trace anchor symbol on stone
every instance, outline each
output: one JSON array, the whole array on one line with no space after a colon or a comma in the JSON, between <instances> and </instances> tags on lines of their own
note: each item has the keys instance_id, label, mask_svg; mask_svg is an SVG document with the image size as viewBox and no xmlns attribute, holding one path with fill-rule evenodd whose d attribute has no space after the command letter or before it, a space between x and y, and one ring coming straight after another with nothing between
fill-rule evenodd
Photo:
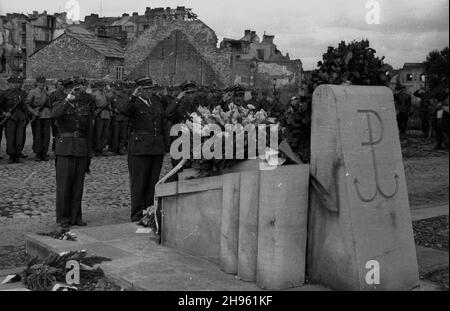
<instances>
[{"instance_id":1,"label":"anchor symbol on stone","mask_svg":"<svg viewBox=\"0 0 450 311\"><path fill-rule=\"evenodd\" d=\"M374 170L376 186L375 192L372 196L368 197L363 196L360 191L359 186L360 183L356 177L354 181L356 192L360 200L364 202L370 202L374 200L378 194L387 199L394 197L397 193L399 188L399 180L400 178L396 172L394 178L396 183L395 188L390 194L387 193L381 189L379 177L376 157L375 150L375 145L378 145L383 140L384 129L381 117L376 111L367 109L368 110L357 110L358 113L362 113L366 114L368 125L369 137L369 141L360 143L363 146L370 146ZM379 122L381 131L378 139L374 141L372 124L371 119L371 115L374 115Z\"/></svg>"}]
</instances>

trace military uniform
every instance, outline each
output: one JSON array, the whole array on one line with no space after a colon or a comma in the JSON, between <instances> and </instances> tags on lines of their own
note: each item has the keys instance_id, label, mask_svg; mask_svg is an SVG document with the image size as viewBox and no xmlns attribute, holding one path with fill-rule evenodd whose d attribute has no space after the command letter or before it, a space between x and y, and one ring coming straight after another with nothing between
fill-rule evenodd
<instances>
[{"instance_id":1,"label":"military uniform","mask_svg":"<svg viewBox=\"0 0 450 311\"><path fill-rule=\"evenodd\" d=\"M51 113L50 98L45 89L41 89L37 87L30 91L27 97L26 101L31 107L33 109L39 113L39 116L35 118L31 125L33 134L33 150L36 155L38 160L48 160L48 152L50 140L50 133L52 120L51 117ZM42 83L46 80L38 78L37 81Z\"/></svg>"},{"instance_id":2,"label":"military uniform","mask_svg":"<svg viewBox=\"0 0 450 311\"><path fill-rule=\"evenodd\" d=\"M25 138L25 131L27 116L29 109L25 102L26 96L26 92L19 88L12 88L7 90L0 95L0 108L3 112L7 112L12 109L10 118L4 123L7 146L6 152L10 158L10 163L18 163L20 155L23 151ZM17 81L12 83L18 83Z\"/></svg>"},{"instance_id":3,"label":"military uniform","mask_svg":"<svg viewBox=\"0 0 450 311\"><path fill-rule=\"evenodd\" d=\"M132 127L132 132L129 139L128 150L129 154L128 159L128 164L130 176L131 200L131 214L130 218L132 222L139 221L142 217L143 211L154 204L154 187L159 178L165 153L169 150L169 143L166 139L164 122L166 117L171 117L170 113L166 109L168 104L155 95L148 97L141 95L139 97L131 96L129 102L119 111L128 116ZM148 77L136 81L138 85L144 85L151 82Z\"/></svg>"},{"instance_id":4,"label":"military uniform","mask_svg":"<svg viewBox=\"0 0 450 311\"><path fill-rule=\"evenodd\" d=\"M104 90L98 90L93 93L95 100L96 109L95 112L95 140L94 138L95 146L95 150L96 156L100 154L105 155L104 150L108 143L109 135L111 120L111 106L110 99ZM99 87L103 87L103 84L96 86Z\"/></svg>"},{"instance_id":5,"label":"military uniform","mask_svg":"<svg viewBox=\"0 0 450 311\"><path fill-rule=\"evenodd\" d=\"M94 104L94 100L91 95L84 93L80 93L70 102L66 100L55 102L52 112L53 118L57 121L58 131L58 135L55 146L56 162L56 219L57 223L64 227L71 225L86 225L82 220L82 210L81 206L85 174L89 168L89 160L92 154L93 112Z\"/></svg>"},{"instance_id":6,"label":"military uniform","mask_svg":"<svg viewBox=\"0 0 450 311\"><path fill-rule=\"evenodd\" d=\"M405 134L406 132L409 118L409 114L411 110L412 105L411 96L403 91L395 95L395 102L397 113L397 120L400 133L401 134Z\"/></svg>"},{"instance_id":7,"label":"military uniform","mask_svg":"<svg viewBox=\"0 0 450 311\"><path fill-rule=\"evenodd\" d=\"M119 111L123 107L127 105L129 99L127 94L122 90L116 90L111 98L111 103L112 109L116 112L112 118L112 130L111 151L117 154L123 154L125 147L127 137L128 127L128 117Z\"/></svg>"},{"instance_id":8,"label":"military uniform","mask_svg":"<svg viewBox=\"0 0 450 311\"><path fill-rule=\"evenodd\" d=\"M66 95L64 91L65 90L59 89L50 94L50 106L53 107L55 103L62 101L66 98L67 94ZM52 119L51 129L52 137L52 149L53 153L55 151L55 147L58 130L57 123L55 119Z\"/></svg>"}]
</instances>

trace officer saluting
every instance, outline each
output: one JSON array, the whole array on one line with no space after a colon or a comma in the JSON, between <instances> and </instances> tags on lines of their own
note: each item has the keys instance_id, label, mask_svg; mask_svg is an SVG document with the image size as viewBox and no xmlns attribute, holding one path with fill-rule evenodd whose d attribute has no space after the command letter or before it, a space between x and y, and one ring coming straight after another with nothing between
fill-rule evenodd
<instances>
[{"instance_id":1,"label":"officer saluting","mask_svg":"<svg viewBox=\"0 0 450 311\"><path fill-rule=\"evenodd\" d=\"M130 176L131 200L131 222L137 222L142 218L144 210L153 205L154 199L154 187L159 178L164 158L164 154L168 151L170 147L165 134L165 125L166 119L172 119L175 114L175 103L170 103L164 98L160 98L154 94L152 79L148 77L144 77L136 80L138 86L131 96L129 103L118 110L128 116L133 130L129 139L129 151L128 164ZM179 100L183 95L179 95Z\"/></svg>"},{"instance_id":2,"label":"officer saluting","mask_svg":"<svg viewBox=\"0 0 450 311\"><path fill-rule=\"evenodd\" d=\"M86 224L82 219L82 213L81 206L85 174L89 169L89 160L92 155L92 141L94 106L95 102L93 97L82 90L80 81L70 79L63 82L67 96L64 100L55 102L52 111L52 117L57 121L58 133L55 146L56 162L56 221L61 227L66 228L71 225L85 226Z\"/></svg>"}]
</instances>

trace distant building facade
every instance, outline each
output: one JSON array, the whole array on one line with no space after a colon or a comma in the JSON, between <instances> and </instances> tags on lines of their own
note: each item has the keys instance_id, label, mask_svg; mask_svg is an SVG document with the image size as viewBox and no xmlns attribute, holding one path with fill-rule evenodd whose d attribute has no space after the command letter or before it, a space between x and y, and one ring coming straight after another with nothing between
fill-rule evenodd
<instances>
[{"instance_id":1,"label":"distant building facade","mask_svg":"<svg viewBox=\"0 0 450 311\"><path fill-rule=\"evenodd\" d=\"M114 39L106 38L101 38L93 34L81 33L76 33L68 30L49 44L37 51L28 58L27 77L32 79L42 75L54 79L71 77L76 75L84 78L97 80L102 79L110 80L123 79L124 63L123 47Z\"/></svg>"},{"instance_id":2,"label":"distant building facade","mask_svg":"<svg viewBox=\"0 0 450 311\"><path fill-rule=\"evenodd\" d=\"M419 89L426 86L425 63L404 63L403 68L393 71L395 72L391 80L390 88L394 91L398 83L406 87L406 91L411 94L412 94ZM420 99L414 96L412 97L413 105L417 105L420 103Z\"/></svg>"},{"instance_id":3,"label":"distant building facade","mask_svg":"<svg viewBox=\"0 0 450 311\"><path fill-rule=\"evenodd\" d=\"M49 43L64 32L64 28L67 26L66 13L50 15L45 10L42 14L35 11L29 15L12 13L5 16L0 16L0 77L6 77L13 74L21 76L26 76L27 60L28 56Z\"/></svg>"},{"instance_id":4,"label":"distant building facade","mask_svg":"<svg viewBox=\"0 0 450 311\"><path fill-rule=\"evenodd\" d=\"M225 38L220 45L220 49L231 51L231 59L232 83L239 84L249 87L259 88L278 87L276 88L285 87L298 86L301 80L302 64L301 60L291 60L288 53L284 55L279 51L274 43L274 36L264 34L261 41L255 31L245 30L242 38L238 40Z\"/></svg>"}]
</instances>

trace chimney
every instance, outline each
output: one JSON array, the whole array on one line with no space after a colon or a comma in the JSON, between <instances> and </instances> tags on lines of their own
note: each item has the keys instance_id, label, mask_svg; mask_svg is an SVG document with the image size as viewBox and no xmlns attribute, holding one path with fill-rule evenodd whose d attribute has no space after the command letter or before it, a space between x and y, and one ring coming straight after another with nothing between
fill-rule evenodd
<instances>
[{"instance_id":1,"label":"chimney","mask_svg":"<svg viewBox=\"0 0 450 311\"><path fill-rule=\"evenodd\" d=\"M138 12L134 12L133 11L132 16L138 16Z\"/></svg>"},{"instance_id":2,"label":"chimney","mask_svg":"<svg viewBox=\"0 0 450 311\"><path fill-rule=\"evenodd\" d=\"M126 17L130 15L128 13L124 13L123 12L122 17Z\"/></svg>"},{"instance_id":3,"label":"chimney","mask_svg":"<svg viewBox=\"0 0 450 311\"><path fill-rule=\"evenodd\" d=\"M272 35L268 35L264 34L263 37L263 43L272 44L273 44L274 38L274 36Z\"/></svg>"},{"instance_id":4,"label":"chimney","mask_svg":"<svg viewBox=\"0 0 450 311\"><path fill-rule=\"evenodd\" d=\"M250 35L251 31L252 30L245 30L244 33L245 37L246 36Z\"/></svg>"}]
</instances>

